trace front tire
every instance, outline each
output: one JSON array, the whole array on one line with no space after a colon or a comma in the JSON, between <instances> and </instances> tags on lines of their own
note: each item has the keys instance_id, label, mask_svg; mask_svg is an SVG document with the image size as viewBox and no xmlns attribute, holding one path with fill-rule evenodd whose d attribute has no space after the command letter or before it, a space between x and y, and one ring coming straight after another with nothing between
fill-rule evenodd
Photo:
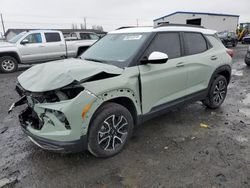
<instances>
[{"instance_id":1,"label":"front tire","mask_svg":"<svg viewBox=\"0 0 250 188\"><path fill-rule=\"evenodd\" d=\"M246 60L245 58L245 64L248 66L250 66L250 60Z\"/></svg>"},{"instance_id":2,"label":"front tire","mask_svg":"<svg viewBox=\"0 0 250 188\"><path fill-rule=\"evenodd\" d=\"M114 103L106 103L96 112L90 125L89 135L88 140L88 149L94 156L99 157L110 157L115 155L119 153L124 147L128 141L132 134L134 126L132 115L130 113L126 108L118 104Z\"/></svg>"},{"instance_id":3,"label":"front tire","mask_svg":"<svg viewBox=\"0 0 250 188\"><path fill-rule=\"evenodd\" d=\"M13 57L9 56L3 56L1 57L0 58L0 72L6 73L10 73L15 72L18 68L18 64L17 60Z\"/></svg>"},{"instance_id":4,"label":"front tire","mask_svg":"<svg viewBox=\"0 0 250 188\"><path fill-rule=\"evenodd\" d=\"M209 92L207 98L203 101L202 101L204 105L208 107L209 108L214 109L219 108L224 101L226 97L227 91L227 87L228 83L226 78L224 76L220 75L219 76L215 78L209 90Z\"/></svg>"}]
</instances>

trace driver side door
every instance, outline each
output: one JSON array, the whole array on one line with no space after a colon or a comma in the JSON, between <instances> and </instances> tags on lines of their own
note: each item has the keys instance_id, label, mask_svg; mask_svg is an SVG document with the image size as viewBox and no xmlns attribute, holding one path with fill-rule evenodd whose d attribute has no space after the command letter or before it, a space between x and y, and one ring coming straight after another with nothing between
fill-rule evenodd
<instances>
[{"instance_id":1,"label":"driver side door","mask_svg":"<svg viewBox=\"0 0 250 188\"><path fill-rule=\"evenodd\" d=\"M44 49L44 42L43 37L41 33L32 33L28 35L27 35L21 42L18 47L21 55L22 62L27 63L39 62L43 60L46 56ZM27 41L26 43L22 43L23 40Z\"/></svg>"},{"instance_id":2,"label":"driver side door","mask_svg":"<svg viewBox=\"0 0 250 188\"><path fill-rule=\"evenodd\" d=\"M168 32L164 33L158 33L153 40L143 56L143 59L148 58L151 53L156 51L168 54L169 59L166 63L162 64L149 64L139 65L140 77L141 82L142 102L142 108L143 114L150 112L154 112L155 110L166 106L172 102L180 102L185 99L180 99L186 95L187 77L187 73L188 71L185 65L184 60L182 56L181 40L179 32Z\"/></svg>"}]
</instances>

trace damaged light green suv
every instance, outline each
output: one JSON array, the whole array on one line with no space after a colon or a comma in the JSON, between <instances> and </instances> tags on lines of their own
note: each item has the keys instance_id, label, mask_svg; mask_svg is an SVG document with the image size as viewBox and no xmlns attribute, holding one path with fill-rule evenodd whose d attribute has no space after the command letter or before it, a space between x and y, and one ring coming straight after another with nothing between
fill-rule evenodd
<instances>
[{"instance_id":1,"label":"damaged light green suv","mask_svg":"<svg viewBox=\"0 0 250 188\"><path fill-rule=\"evenodd\" d=\"M217 108L224 102L231 73L231 54L217 38L214 31L201 28L176 25L167 25L165 26L138 28L124 28L109 33L91 47L78 59L70 59L47 63L34 66L19 76L16 90L22 98L11 106L10 111L16 106L23 105L28 106L19 116L22 129L34 143L44 149L62 152L75 152L88 150L97 157L108 157L116 154L123 149L131 136L134 128L146 120L166 112L173 107L200 100L209 108Z\"/></svg>"}]
</instances>

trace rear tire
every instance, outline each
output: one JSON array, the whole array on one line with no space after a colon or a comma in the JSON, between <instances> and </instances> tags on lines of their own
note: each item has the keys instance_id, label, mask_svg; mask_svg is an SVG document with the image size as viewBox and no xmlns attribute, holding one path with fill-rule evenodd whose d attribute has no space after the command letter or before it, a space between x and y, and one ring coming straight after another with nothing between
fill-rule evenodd
<instances>
[{"instance_id":1,"label":"rear tire","mask_svg":"<svg viewBox=\"0 0 250 188\"><path fill-rule=\"evenodd\" d=\"M209 90L209 91L208 95L206 99L202 101L204 105L211 109L214 109L219 108L224 101L226 97L227 91L227 87L228 83L226 78L224 76L220 75L219 76L215 78Z\"/></svg>"},{"instance_id":2,"label":"rear tire","mask_svg":"<svg viewBox=\"0 0 250 188\"><path fill-rule=\"evenodd\" d=\"M18 63L16 59L14 57L10 56L3 56L1 57L0 58L0 72L6 73L10 73L15 72L18 68Z\"/></svg>"},{"instance_id":3,"label":"rear tire","mask_svg":"<svg viewBox=\"0 0 250 188\"><path fill-rule=\"evenodd\" d=\"M132 134L134 126L132 115L130 113L126 108L118 104L114 103L107 103L102 106L94 115L92 123L90 124L88 140L88 149L94 156L99 157L110 157L115 155L119 153L124 147L128 141Z\"/></svg>"},{"instance_id":4,"label":"rear tire","mask_svg":"<svg viewBox=\"0 0 250 188\"><path fill-rule=\"evenodd\" d=\"M245 64L248 66L250 66L250 61L245 60Z\"/></svg>"}]
</instances>

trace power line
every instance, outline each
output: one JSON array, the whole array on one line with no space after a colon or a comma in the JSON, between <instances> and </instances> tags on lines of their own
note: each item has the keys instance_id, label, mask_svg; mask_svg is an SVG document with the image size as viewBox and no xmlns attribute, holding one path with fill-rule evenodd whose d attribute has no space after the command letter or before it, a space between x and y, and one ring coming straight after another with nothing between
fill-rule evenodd
<instances>
[{"instance_id":1,"label":"power line","mask_svg":"<svg viewBox=\"0 0 250 188\"><path fill-rule=\"evenodd\" d=\"M11 17L16 17L21 18L19 17L34 18L39 18L50 19L54 19L71 20L80 20L86 18L96 20L119 20L128 21L132 21L136 18L130 17L131 18L125 17L107 17L103 16L101 17L89 16L73 17L66 17L50 16L46 16L30 14L21 14L23 15L15 14L5 14L5 18L6 16ZM149 18L143 18L139 20L150 21L154 20L153 19Z\"/></svg>"}]
</instances>

